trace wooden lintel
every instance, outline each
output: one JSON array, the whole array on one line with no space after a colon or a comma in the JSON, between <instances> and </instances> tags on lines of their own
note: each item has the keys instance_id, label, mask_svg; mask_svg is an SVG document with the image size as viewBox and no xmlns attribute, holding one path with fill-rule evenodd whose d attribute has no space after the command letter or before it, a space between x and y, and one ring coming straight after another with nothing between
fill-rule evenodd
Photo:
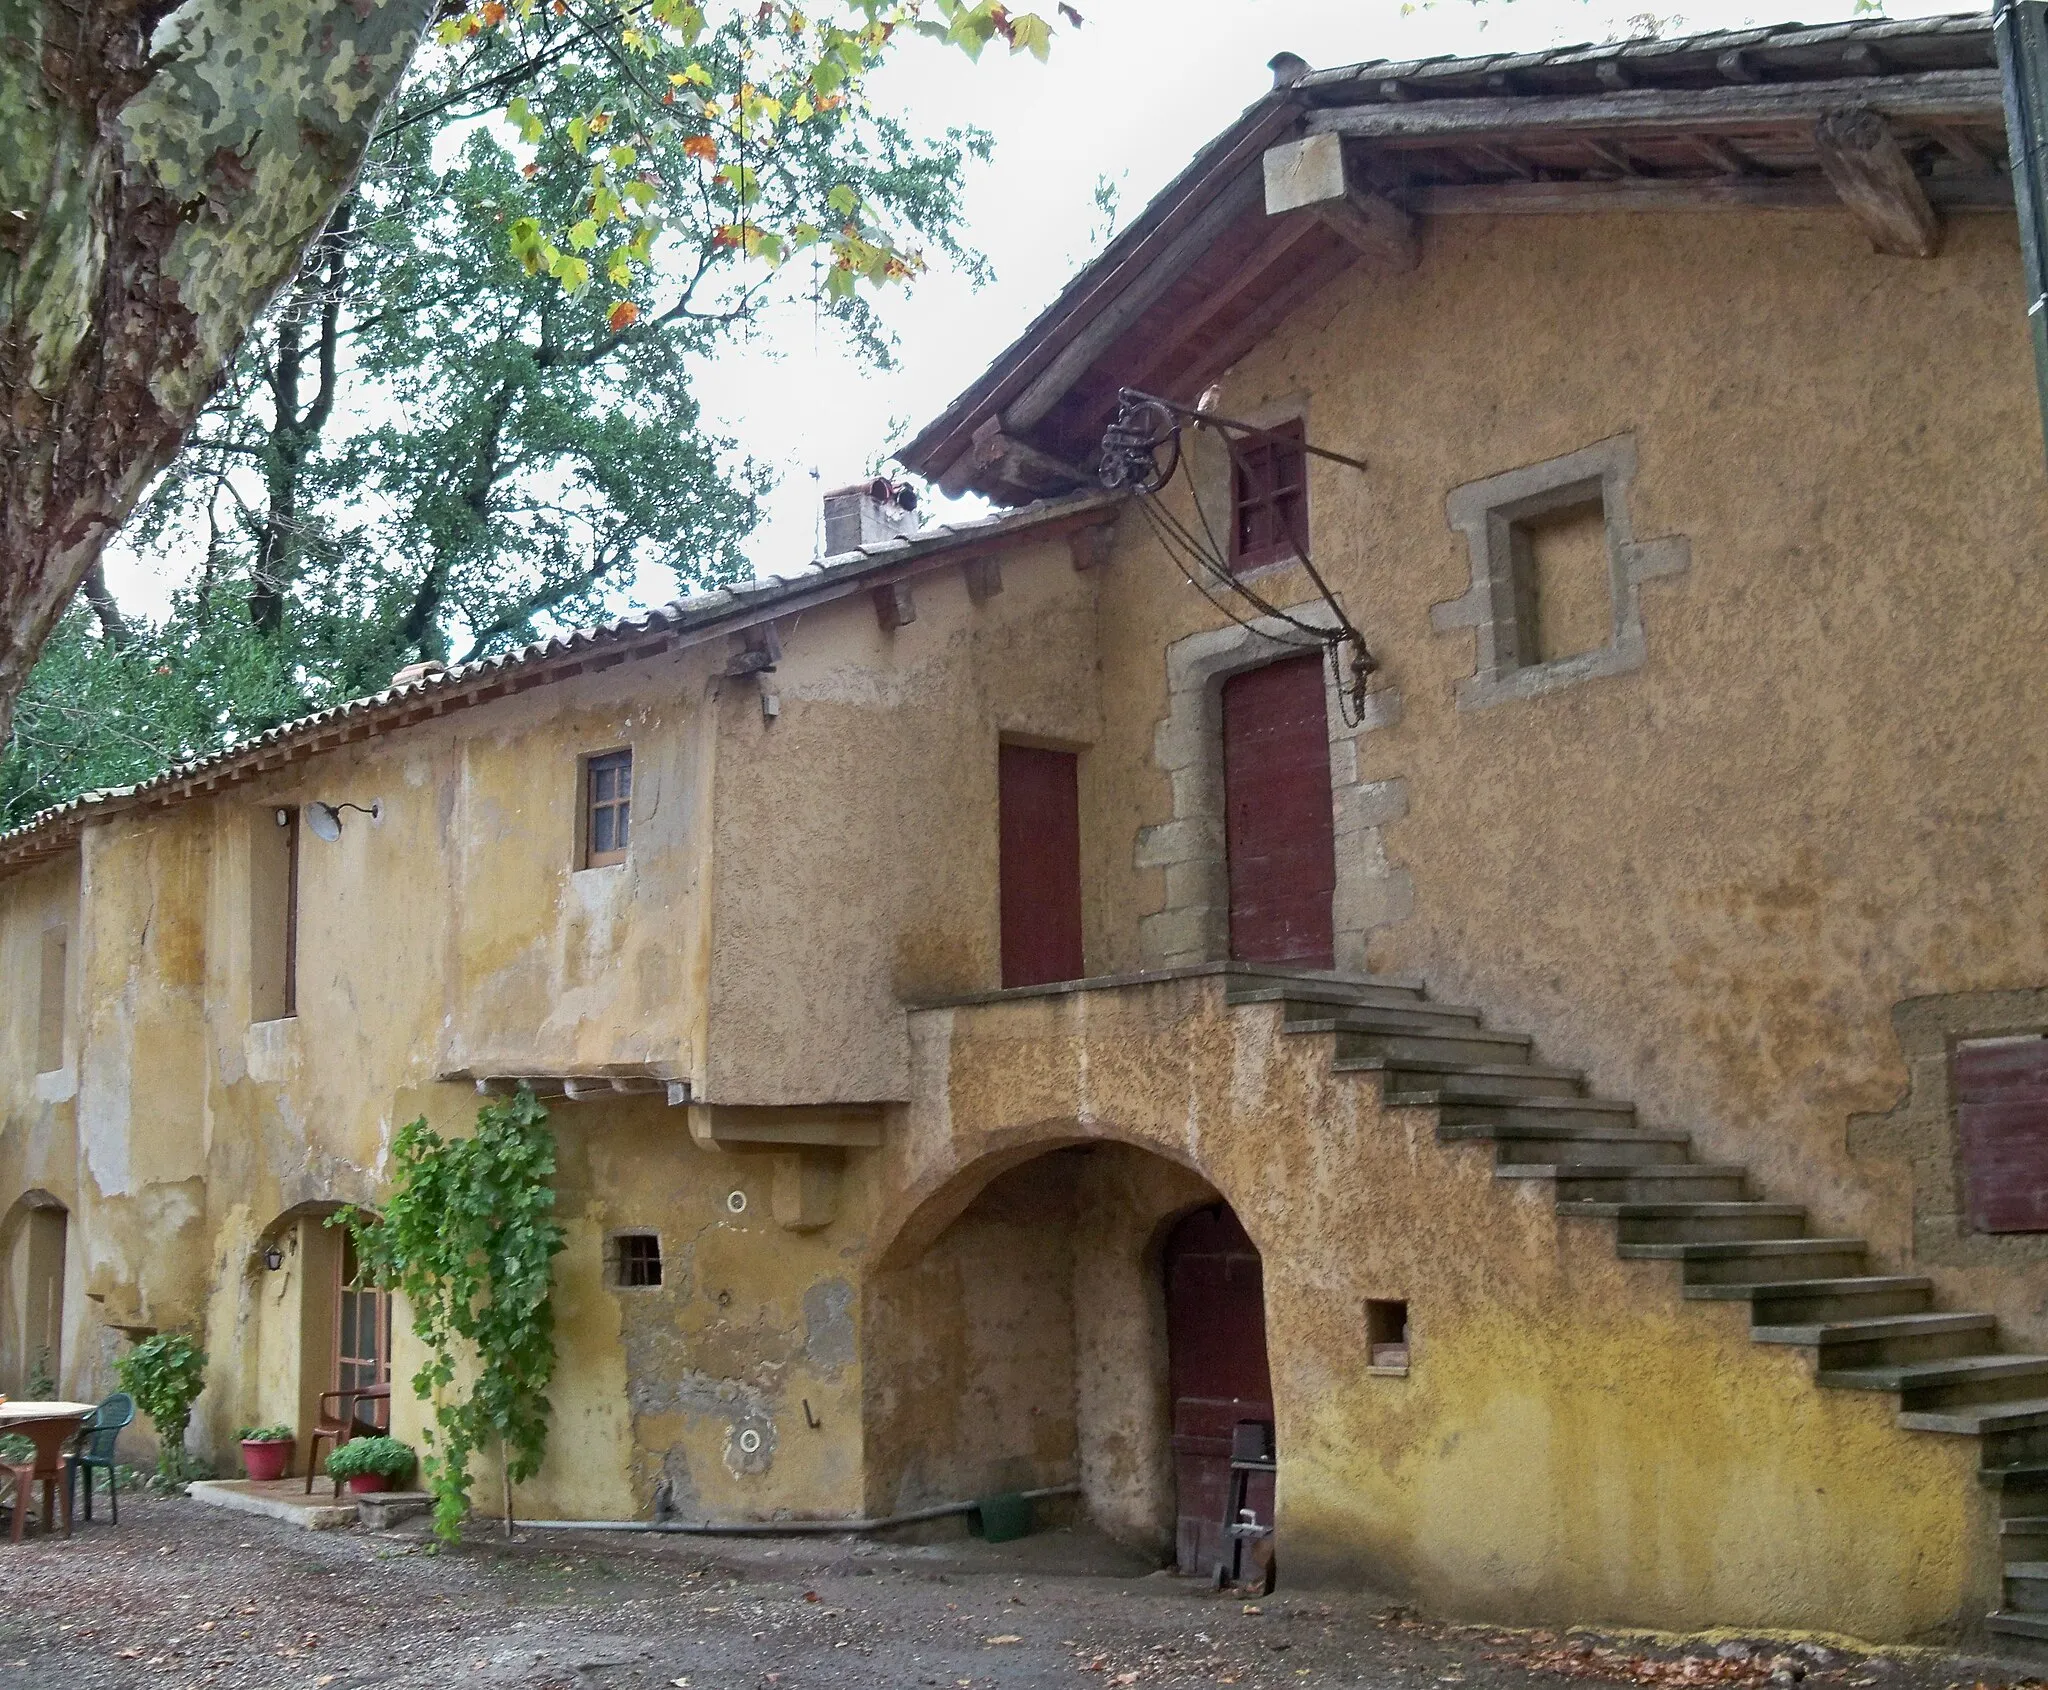
<instances>
[{"instance_id":1,"label":"wooden lintel","mask_svg":"<svg viewBox=\"0 0 2048 1690\"><path fill-rule=\"evenodd\" d=\"M1575 132L1661 134L1808 126L1831 108L1864 104L1893 119L1991 123L2001 120L2003 91L1995 68L1798 83L1749 83L1706 89L1637 89L1593 95L1448 99L1321 109L1307 114L1307 129L1382 142L1429 143L1460 139L1506 139Z\"/></svg>"},{"instance_id":2,"label":"wooden lintel","mask_svg":"<svg viewBox=\"0 0 2048 1690\"><path fill-rule=\"evenodd\" d=\"M1127 385L1153 392L1159 375L1190 345L1202 345L1208 338L1213 324L1241 302L1244 296L1281 268L1299 265L1303 247L1325 242L1324 225L1316 218L1302 216L1277 219L1268 240L1243 267L1196 306L1177 317L1164 336L1129 377Z\"/></svg>"},{"instance_id":3,"label":"wooden lintel","mask_svg":"<svg viewBox=\"0 0 2048 1690\"><path fill-rule=\"evenodd\" d=\"M1071 388L1184 273L1189 264L1210 250L1234 222L1260 204L1261 174L1253 168L1228 181L1199 213L1081 329L1002 413L1004 430L1013 434L1025 432L1050 413Z\"/></svg>"},{"instance_id":4,"label":"wooden lintel","mask_svg":"<svg viewBox=\"0 0 2048 1690\"><path fill-rule=\"evenodd\" d=\"M990 555L970 558L962 563L961 570L971 602L979 607L1002 593L1003 587L1000 558Z\"/></svg>"},{"instance_id":5,"label":"wooden lintel","mask_svg":"<svg viewBox=\"0 0 2048 1690\"><path fill-rule=\"evenodd\" d=\"M1728 142L1714 136L1693 136L1687 138L1689 145L1696 154L1715 168L1730 176L1739 177L1754 174L1749 161Z\"/></svg>"},{"instance_id":6,"label":"wooden lintel","mask_svg":"<svg viewBox=\"0 0 2048 1690\"><path fill-rule=\"evenodd\" d=\"M1884 117L1865 105L1825 112L1814 124L1814 141L1824 172L1844 205L1863 226L1877 252L1897 256L1930 258L1940 245L1940 222L1912 165Z\"/></svg>"},{"instance_id":7,"label":"wooden lintel","mask_svg":"<svg viewBox=\"0 0 2048 1690\"><path fill-rule=\"evenodd\" d=\"M738 635L740 646L728 662L725 673L735 677L761 673L774 669L782 659L782 646L775 621L769 620L741 630Z\"/></svg>"},{"instance_id":8,"label":"wooden lintel","mask_svg":"<svg viewBox=\"0 0 2048 1690\"><path fill-rule=\"evenodd\" d=\"M1587 137L1580 143L1598 160L1624 177L1634 177L1641 174L1640 169L1624 147L1614 142L1596 137Z\"/></svg>"},{"instance_id":9,"label":"wooden lintel","mask_svg":"<svg viewBox=\"0 0 2048 1690\"><path fill-rule=\"evenodd\" d=\"M1109 524L1073 529L1067 536L1073 568L1080 573L1104 566L1110 561L1112 554L1112 528Z\"/></svg>"},{"instance_id":10,"label":"wooden lintel","mask_svg":"<svg viewBox=\"0 0 2048 1690\"><path fill-rule=\"evenodd\" d=\"M879 585L872 589L871 596L878 622L883 632L890 633L916 619L916 609L911 584L905 579Z\"/></svg>"},{"instance_id":11,"label":"wooden lintel","mask_svg":"<svg viewBox=\"0 0 2048 1690\"><path fill-rule=\"evenodd\" d=\"M1407 213L1361 183L1348 168L1339 136L1320 133L1273 146L1264 155L1265 206L1269 217L1303 213L1314 216L1359 252L1400 270L1412 269L1418 260L1413 223Z\"/></svg>"},{"instance_id":12,"label":"wooden lintel","mask_svg":"<svg viewBox=\"0 0 2048 1690\"><path fill-rule=\"evenodd\" d=\"M1643 178L1594 181L1480 184L1422 189L1415 196L1417 210L1424 216L1738 210L1810 211L1837 208L1842 204L1835 188L1823 177L1719 177ZM1926 179L1922 185L1933 206L1949 212L2011 210L2011 182L1999 177Z\"/></svg>"},{"instance_id":13,"label":"wooden lintel","mask_svg":"<svg viewBox=\"0 0 2048 1690\"><path fill-rule=\"evenodd\" d=\"M976 429L968 455L970 484L985 484L992 479L1031 495L1063 494L1088 483L1087 472L1006 431L1001 418L989 417Z\"/></svg>"},{"instance_id":14,"label":"wooden lintel","mask_svg":"<svg viewBox=\"0 0 2048 1690\"><path fill-rule=\"evenodd\" d=\"M687 1106L691 1137L704 1148L737 1149L794 1146L872 1148L883 1143L883 1105L877 1104L779 1106L718 1105L692 1102Z\"/></svg>"}]
</instances>

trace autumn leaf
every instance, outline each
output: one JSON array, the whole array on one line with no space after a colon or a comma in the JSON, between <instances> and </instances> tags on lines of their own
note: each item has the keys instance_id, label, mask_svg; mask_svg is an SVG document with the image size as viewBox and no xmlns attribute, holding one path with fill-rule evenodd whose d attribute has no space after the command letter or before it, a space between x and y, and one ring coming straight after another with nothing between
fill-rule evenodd
<instances>
[{"instance_id":1,"label":"autumn leaf","mask_svg":"<svg viewBox=\"0 0 2048 1690\"><path fill-rule=\"evenodd\" d=\"M480 10L481 18L485 26L494 28L503 23L507 15L507 8L498 0L487 0Z\"/></svg>"},{"instance_id":2,"label":"autumn leaf","mask_svg":"<svg viewBox=\"0 0 2048 1690\"><path fill-rule=\"evenodd\" d=\"M683 143L683 149L686 157L706 162L714 162L718 155L718 146L714 138L708 135L699 134L686 137Z\"/></svg>"},{"instance_id":3,"label":"autumn leaf","mask_svg":"<svg viewBox=\"0 0 2048 1690\"><path fill-rule=\"evenodd\" d=\"M630 301L621 301L615 303L608 314L607 321L608 327L615 332L623 331L637 321L640 313L637 305Z\"/></svg>"},{"instance_id":4,"label":"autumn leaf","mask_svg":"<svg viewBox=\"0 0 2048 1690\"><path fill-rule=\"evenodd\" d=\"M1057 8L1063 20L1076 29L1083 27L1084 21L1082 15L1071 5L1062 0Z\"/></svg>"}]
</instances>

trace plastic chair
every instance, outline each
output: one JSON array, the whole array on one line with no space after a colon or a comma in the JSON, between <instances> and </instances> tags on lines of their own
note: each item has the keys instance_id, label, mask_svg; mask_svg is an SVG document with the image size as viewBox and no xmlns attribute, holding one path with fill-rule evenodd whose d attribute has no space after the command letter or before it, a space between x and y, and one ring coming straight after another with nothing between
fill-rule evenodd
<instances>
[{"instance_id":1,"label":"plastic chair","mask_svg":"<svg viewBox=\"0 0 2048 1690\"><path fill-rule=\"evenodd\" d=\"M20 1543L25 1533L27 1516L36 1484L42 1487L42 1521L45 1535L56 1529L57 1503L61 1497L64 1534L70 1536L72 1522L71 1491L68 1478L69 1456L64 1446L77 1435L78 1420L73 1416L11 1422L6 1430L29 1440L35 1449L29 1461L0 1463L0 1473L12 1481L13 1510L11 1540Z\"/></svg>"},{"instance_id":2,"label":"plastic chair","mask_svg":"<svg viewBox=\"0 0 2048 1690\"><path fill-rule=\"evenodd\" d=\"M69 1479L70 1488L74 1494L81 1471L84 1479L84 1518L89 1523L93 1517L93 1469L104 1471L112 1514L112 1523L118 1526L117 1445L119 1432L131 1424L135 1416L135 1405L128 1393L116 1393L103 1400L79 1432L74 1443Z\"/></svg>"},{"instance_id":3,"label":"plastic chair","mask_svg":"<svg viewBox=\"0 0 2048 1690\"><path fill-rule=\"evenodd\" d=\"M387 1384L347 1388L320 1394L317 1405L316 1422L309 1439L305 1491L309 1495L319 1467L321 1442L331 1440L336 1449L355 1436L377 1435L387 1430L391 1387ZM341 1480L333 1480L334 1494L339 1497Z\"/></svg>"}]
</instances>

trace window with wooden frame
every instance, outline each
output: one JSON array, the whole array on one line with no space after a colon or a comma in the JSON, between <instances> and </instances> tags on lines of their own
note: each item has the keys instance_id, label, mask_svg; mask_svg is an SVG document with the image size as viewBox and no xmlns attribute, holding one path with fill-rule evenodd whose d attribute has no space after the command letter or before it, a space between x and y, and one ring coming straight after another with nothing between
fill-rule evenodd
<instances>
[{"instance_id":1,"label":"window with wooden frame","mask_svg":"<svg viewBox=\"0 0 2048 1690\"><path fill-rule=\"evenodd\" d=\"M1306 544L1307 492L1304 424L1298 419L1232 441L1230 568L1237 574L1296 557Z\"/></svg>"},{"instance_id":2,"label":"window with wooden frame","mask_svg":"<svg viewBox=\"0 0 2048 1690\"><path fill-rule=\"evenodd\" d=\"M650 1231L614 1233L611 1242L611 1282L617 1288L654 1288L663 1284L663 1268L658 1234Z\"/></svg>"},{"instance_id":3,"label":"window with wooden frame","mask_svg":"<svg viewBox=\"0 0 2048 1690\"><path fill-rule=\"evenodd\" d=\"M632 752L627 749L594 755L583 760L583 809L581 867L592 868L624 863L630 838L632 770Z\"/></svg>"}]
</instances>

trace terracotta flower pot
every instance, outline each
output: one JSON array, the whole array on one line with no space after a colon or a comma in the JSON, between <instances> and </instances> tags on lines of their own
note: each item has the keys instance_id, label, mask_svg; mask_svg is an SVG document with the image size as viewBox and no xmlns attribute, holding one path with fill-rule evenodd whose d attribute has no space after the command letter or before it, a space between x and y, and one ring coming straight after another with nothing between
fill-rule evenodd
<instances>
[{"instance_id":1,"label":"terracotta flower pot","mask_svg":"<svg viewBox=\"0 0 2048 1690\"><path fill-rule=\"evenodd\" d=\"M372 1493L388 1491L391 1487L391 1481L388 1476L380 1473L364 1473L350 1476L345 1482L347 1490L353 1494Z\"/></svg>"},{"instance_id":2,"label":"terracotta flower pot","mask_svg":"<svg viewBox=\"0 0 2048 1690\"><path fill-rule=\"evenodd\" d=\"M250 1479L254 1481L273 1481L283 1478L289 1469L295 1444L294 1440L242 1440L241 1447L244 1463Z\"/></svg>"}]
</instances>

